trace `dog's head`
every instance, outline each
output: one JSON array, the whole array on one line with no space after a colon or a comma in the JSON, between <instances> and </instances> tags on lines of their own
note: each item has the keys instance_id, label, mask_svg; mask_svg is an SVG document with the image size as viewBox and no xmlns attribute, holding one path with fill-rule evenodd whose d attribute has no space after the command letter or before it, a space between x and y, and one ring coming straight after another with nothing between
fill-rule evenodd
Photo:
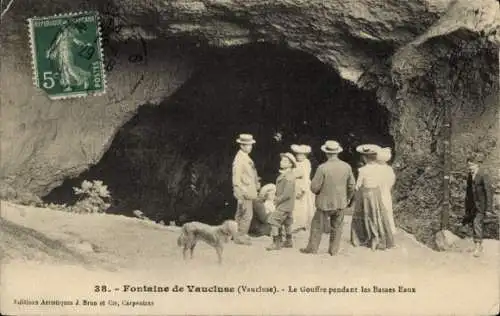
<instances>
[{"instance_id":1,"label":"dog's head","mask_svg":"<svg viewBox=\"0 0 500 316\"><path fill-rule=\"evenodd\" d=\"M238 231L238 225L236 221L232 220L225 220L221 226L221 230L227 237L228 240L230 236L231 237L236 238Z\"/></svg>"}]
</instances>

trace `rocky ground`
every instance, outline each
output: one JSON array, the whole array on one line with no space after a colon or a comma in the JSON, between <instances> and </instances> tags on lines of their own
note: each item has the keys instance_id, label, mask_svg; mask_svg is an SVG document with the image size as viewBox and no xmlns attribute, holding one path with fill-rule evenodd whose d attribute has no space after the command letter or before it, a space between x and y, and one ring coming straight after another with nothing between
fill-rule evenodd
<instances>
[{"instance_id":1,"label":"rocky ground","mask_svg":"<svg viewBox=\"0 0 500 316\"><path fill-rule=\"evenodd\" d=\"M338 256L332 257L326 253L326 237L318 255L303 255L297 249L305 245L307 238L305 234L296 236L295 248L269 253L264 248L270 242L268 237L254 238L252 246L241 246L231 243L226 245L223 265L217 265L215 252L205 244L199 244L193 260L184 262L176 242L178 229L124 216L104 215L77 215L59 211L17 205L2 201L0 224L0 253L2 257L2 311L11 314L48 311L75 312L74 306L52 307L12 305L13 299L32 299L49 296L53 299L72 299L107 300L107 306L99 308L88 306L77 309L82 313L132 312L126 305L127 300L151 300L155 306L134 306L134 313L291 313L319 313L336 314L343 313L372 314L375 309L380 313L401 315L402 311L423 314L443 313L492 315L498 308L498 252L500 243L495 240L485 240L485 254L478 259L471 256L472 241L464 239L460 250L453 252L436 252L416 241L412 236L400 230L397 236L397 247L393 250L373 252L366 248L353 248L349 243L349 217L345 223L342 247ZM122 289L122 285L185 285L238 287L242 284L253 287L277 286L277 294L257 293L236 295L226 294L164 293L160 294L115 292L107 294L93 292L98 283ZM313 288L318 285L325 287L357 287L359 292L328 295L321 293L299 293L302 286ZM397 293L360 293L361 286L374 290L373 286L395 288ZM398 293L399 285L416 289L415 293ZM120 301L121 306L110 306L112 300ZM289 293L289 286L297 288L298 293Z\"/></svg>"}]
</instances>

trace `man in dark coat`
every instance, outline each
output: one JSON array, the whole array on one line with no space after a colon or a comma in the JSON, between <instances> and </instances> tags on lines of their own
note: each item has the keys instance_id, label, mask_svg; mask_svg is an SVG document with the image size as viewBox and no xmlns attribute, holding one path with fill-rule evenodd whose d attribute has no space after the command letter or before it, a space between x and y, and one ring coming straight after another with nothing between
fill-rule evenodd
<instances>
[{"instance_id":1,"label":"man in dark coat","mask_svg":"<svg viewBox=\"0 0 500 316\"><path fill-rule=\"evenodd\" d=\"M338 154L342 152L342 148L338 142L329 139L321 148L329 160L319 166L311 182L311 190L316 196L316 211L312 220L309 241L307 247L299 250L303 253L317 253L321 239L325 222L329 221L331 227L330 232L329 254L333 256L338 253L340 245L344 215L344 211L348 206L354 195L355 189L355 179L350 165L338 158Z\"/></svg>"},{"instance_id":2,"label":"man in dark coat","mask_svg":"<svg viewBox=\"0 0 500 316\"><path fill-rule=\"evenodd\" d=\"M283 225L286 236L286 240L283 247L289 248L293 247L292 234L293 214L292 214L296 197L295 185L296 175L293 169L297 164L295 157L290 153L281 153L280 168L280 174L277 179L276 184L276 194L274 202L275 210L269 215L268 222L271 226L272 244L265 249L269 250L277 250L281 249L281 239L280 230Z\"/></svg>"},{"instance_id":3,"label":"man in dark coat","mask_svg":"<svg viewBox=\"0 0 500 316\"><path fill-rule=\"evenodd\" d=\"M462 222L463 225L472 225L473 239L475 244L474 255L476 257L480 256L483 250L482 243L484 220L487 212L492 212L493 199L492 196L492 189L489 177L486 171L480 167L481 160L477 157L472 157L467 159L467 165L468 171L465 202L465 215Z\"/></svg>"}]
</instances>

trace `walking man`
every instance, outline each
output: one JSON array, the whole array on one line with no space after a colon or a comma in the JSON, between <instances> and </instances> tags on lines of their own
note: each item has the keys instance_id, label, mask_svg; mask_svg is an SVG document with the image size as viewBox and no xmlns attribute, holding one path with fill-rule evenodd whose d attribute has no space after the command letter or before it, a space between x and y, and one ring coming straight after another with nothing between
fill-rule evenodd
<instances>
[{"instance_id":1,"label":"walking man","mask_svg":"<svg viewBox=\"0 0 500 316\"><path fill-rule=\"evenodd\" d=\"M316 210L311 223L311 230L308 244L306 248L300 249L301 253L312 254L317 253L320 244L324 226L326 221L329 221L331 227L330 231L329 248L328 253L333 256L337 254L339 250L343 226L344 212L354 195L355 189L355 179L350 165L338 158L338 154L343 150L339 143L329 139L320 149L327 155L327 161L318 167L311 183L311 190L316 196L315 204Z\"/></svg>"},{"instance_id":2,"label":"walking man","mask_svg":"<svg viewBox=\"0 0 500 316\"><path fill-rule=\"evenodd\" d=\"M281 249L281 244L282 240L280 232L281 227L284 226L284 230L286 235L286 240L283 246L286 248L293 248L292 233L293 213L296 196L295 184L296 178L296 174L293 169L297 166L297 162L294 156L290 153L282 153L280 163L280 174L276 181L276 194L274 202L275 206L275 210L269 215L268 222L271 226L271 230L272 244L265 249L270 250L277 250Z\"/></svg>"},{"instance_id":3,"label":"walking man","mask_svg":"<svg viewBox=\"0 0 500 316\"><path fill-rule=\"evenodd\" d=\"M488 174L480 166L481 161L476 157L472 157L467 159L468 176L467 181L465 203L465 216L462 222L463 226L472 225L473 237L475 245L473 256L477 257L480 256L483 250L482 243L484 220L487 212L492 212L492 189Z\"/></svg>"},{"instance_id":4,"label":"walking man","mask_svg":"<svg viewBox=\"0 0 500 316\"><path fill-rule=\"evenodd\" d=\"M233 193L237 201L237 210L235 216L235 220L238 224L238 229L239 235L235 243L240 244L251 244L248 234L253 215L253 204L257 197L257 193L260 188L259 178L253 162L249 155L251 152L255 141L252 135L248 134L240 134L238 139L235 141L239 144L240 149L235 156L232 167L232 177Z\"/></svg>"}]
</instances>

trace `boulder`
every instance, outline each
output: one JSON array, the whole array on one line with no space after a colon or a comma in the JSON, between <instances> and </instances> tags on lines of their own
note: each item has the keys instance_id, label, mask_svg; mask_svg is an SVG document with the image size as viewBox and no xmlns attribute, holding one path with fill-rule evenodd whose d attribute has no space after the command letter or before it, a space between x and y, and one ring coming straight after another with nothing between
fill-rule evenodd
<instances>
[{"instance_id":1,"label":"boulder","mask_svg":"<svg viewBox=\"0 0 500 316\"><path fill-rule=\"evenodd\" d=\"M445 251L453 249L457 247L458 242L461 238L450 231L448 230L442 230L437 233L436 232L435 240L438 250L443 251Z\"/></svg>"}]
</instances>

